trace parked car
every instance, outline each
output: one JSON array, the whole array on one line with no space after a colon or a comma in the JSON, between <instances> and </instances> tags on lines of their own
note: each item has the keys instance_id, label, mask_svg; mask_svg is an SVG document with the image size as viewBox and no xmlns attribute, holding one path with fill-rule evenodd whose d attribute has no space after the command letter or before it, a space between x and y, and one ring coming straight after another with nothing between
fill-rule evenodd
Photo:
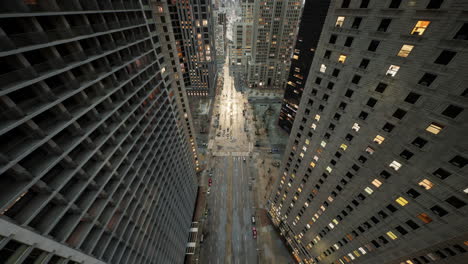
<instances>
[{"instance_id":1,"label":"parked car","mask_svg":"<svg viewBox=\"0 0 468 264\"><path fill-rule=\"evenodd\" d=\"M257 223L255 221L255 217L253 216L251 217L252 221L252 225L253 224Z\"/></svg>"},{"instance_id":2,"label":"parked car","mask_svg":"<svg viewBox=\"0 0 468 264\"><path fill-rule=\"evenodd\" d=\"M212 183L212 179L210 178L209 177L208 186L211 187Z\"/></svg>"}]
</instances>

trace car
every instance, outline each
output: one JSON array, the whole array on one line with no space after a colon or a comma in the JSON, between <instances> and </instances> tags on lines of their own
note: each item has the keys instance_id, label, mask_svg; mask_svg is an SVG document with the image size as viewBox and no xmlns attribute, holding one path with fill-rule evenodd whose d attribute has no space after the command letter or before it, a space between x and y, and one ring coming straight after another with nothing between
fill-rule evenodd
<instances>
[{"instance_id":1,"label":"car","mask_svg":"<svg viewBox=\"0 0 468 264\"><path fill-rule=\"evenodd\" d=\"M211 188L208 188L207 191L208 196L209 195L211 190Z\"/></svg>"},{"instance_id":2,"label":"car","mask_svg":"<svg viewBox=\"0 0 468 264\"><path fill-rule=\"evenodd\" d=\"M257 231L255 227L252 227L252 232L254 240L255 239L257 238Z\"/></svg>"},{"instance_id":3,"label":"car","mask_svg":"<svg viewBox=\"0 0 468 264\"><path fill-rule=\"evenodd\" d=\"M246 162L246 158L244 157L243 156L243 161Z\"/></svg>"},{"instance_id":4,"label":"car","mask_svg":"<svg viewBox=\"0 0 468 264\"><path fill-rule=\"evenodd\" d=\"M251 217L252 221L252 224L255 224L256 220L255 222L255 217L253 216Z\"/></svg>"},{"instance_id":5,"label":"car","mask_svg":"<svg viewBox=\"0 0 468 264\"><path fill-rule=\"evenodd\" d=\"M210 178L209 177L208 186L211 187L212 183L212 179Z\"/></svg>"}]
</instances>

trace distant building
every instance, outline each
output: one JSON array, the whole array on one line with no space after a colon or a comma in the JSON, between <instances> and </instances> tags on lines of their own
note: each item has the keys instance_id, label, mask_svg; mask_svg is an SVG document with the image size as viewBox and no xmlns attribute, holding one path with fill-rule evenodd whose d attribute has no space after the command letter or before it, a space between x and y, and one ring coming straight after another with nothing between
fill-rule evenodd
<instances>
[{"instance_id":1,"label":"distant building","mask_svg":"<svg viewBox=\"0 0 468 264\"><path fill-rule=\"evenodd\" d=\"M230 52L230 68L237 76L243 75L243 79L247 76L249 59L251 59L251 55L253 35L253 30L254 10L255 4L253 0L241 0L240 5L241 9L240 20L233 22L232 34L232 42Z\"/></svg>"},{"instance_id":2,"label":"distant building","mask_svg":"<svg viewBox=\"0 0 468 264\"><path fill-rule=\"evenodd\" d=\"M312 62L322 30L323 24L330 4L330 0L314 1L316 0L306 0L300 22L299 29L289 72L289 76L286 85L282 106L279 117L279 126L289 133L293 127L294 120L307 79Z\"/></svg>"},{"instance_id":3,"label":"distant building","mask_svg":"<svg viewBox=\"0 0 468 264\"><path fill-rule=\"evenodd\" d=\"M212 17L213 9L211 0L192 0L188 1L171 1L168 3L171 14L172 23L176 39L179 61L182 66L185 87L189 96L206 97L211 97L215 94L217 73L216 66L215 27L217 18Z\"/></svg>"},{"instance_id":4,"label":"distant building","mask_svg":"<svg viewBox=\"0 0 468 264\"><path fill-rule=\"evenodd\" d=\"M333 0L327 15L284 156L281 168L269 200L269 213L299 263L358 263L362 264L391 263L419 264L424 263L466 263L468 259L468 208L467 204L468 184L468 128L468 99L466 65L468 61L468 2L431 0L423 1L365 1Z\"/></svg>"},{"instance_id":5,"label":"distant building","mask_svg":"<svg viewBox=\"0 0 468 264\"><path fill-rule=\"evenodd\" d=\"M249 60L247 70L248 76L247 81L250 87L259 88L280 89L284 89L289 71L290 63L299 23L303 1L299 0L270 1L250 0L253 4L253 18L251 57Z\"/></svg>"},{"instance_id":6,"label":"distant building","mask_svg":"<svg viewBox=\"0 0 468 264\"><path fill-rule=\"evenodd\" d=\"M0 263L115 263L182 263L185 251L197 193L197 178L198 160L190 115L187 111L187 99L178 64L170 63L177 54L166 2L146 1L98 1L94 0L38 1L9 0L0 2L0 60L1 64L0 85Z\"/></svg>"}]
</instances>

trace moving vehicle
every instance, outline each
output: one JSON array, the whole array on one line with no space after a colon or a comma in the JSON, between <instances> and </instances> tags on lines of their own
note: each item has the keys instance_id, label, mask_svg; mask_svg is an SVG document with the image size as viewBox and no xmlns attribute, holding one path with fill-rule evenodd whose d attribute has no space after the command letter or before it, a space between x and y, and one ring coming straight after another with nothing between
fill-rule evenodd
<instances>
[{"instance_id":1,"label":"moving vehicle","mask_svg":"<svg viewBox=\"0 0 468 264\"><path fill-rule=\"evenodd\" d=\"M253 216L251 218L252 220L252 224L255 224L255 217Z\"/></svg>"},{"instance_id":2,"label":"moving vehicle","mask_svg":"<svg viewBox=\"0 0 468 264\"><path fill-rule=\"evenodd\" d=\"M211 188L208 188L207 191L208 196L210 193Z\"/></svg>"},{"instance_id":3,"label":"moving vehicle","mask_svg":"<svg viewBox=\"0 0 468 264\"><path fill-rule=\"evenodd\" d=\"M257 231L255 227L252 227L252 232L254 240L255 239L257 238Z\"/></svg>"},{"instance_id":4,"label":"moving vehicle","mask_svg":"<svg viewBox=\"0 0 468 264\"><path fill-rule=\"evenodd\" d=\"M211 187L212 183L212 179L210 178L209 177L208 186Z\"/></svg>"}]
</instances>

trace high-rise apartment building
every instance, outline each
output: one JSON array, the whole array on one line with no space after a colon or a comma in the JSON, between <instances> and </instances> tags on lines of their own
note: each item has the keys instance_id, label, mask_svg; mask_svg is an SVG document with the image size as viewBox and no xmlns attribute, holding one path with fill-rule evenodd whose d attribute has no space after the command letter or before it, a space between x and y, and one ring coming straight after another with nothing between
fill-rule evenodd
<instances>
[{"instance_id":1,"label":"high-rise apartment building","mask_svg":"<svg viewBox=\"0 0 468 264\"><path fill-rule=\"evenodd\" d=\"M217 70L221 70L225 62L226 52L226 33L227 25L226 14L223 10L217 9L214 13L216 17L215 32L215 38L216 56Z\"/></svg>"},{"instance_id":2,"label":"high-rise apartment building","mask_svg":"<svg viewBox=\"0 0 468 264\"><path fill-rule=\"evenodd\" d=\"M330 2L329 0L316 1L312 0L306 0L304 5L295 46L285 90L284 97L279 117L278 125L286 131L290 132L293 126L294 120L307 79L312 61L315 53Z\"/></svg>"},{"instance_id":3,"label":"high-rise apartment building","mask_svg":"<svg viewBox=\"0 0 468 264\"><path fill-rule=\"evenodd\" d=\"M232 42L230 52L230 68L236 75L246 77L248 70L248 64L251 58L251 54L253 33L253 28L254 10L255 4L254 0L242 0L240 3L240 19L234 22L232 28Z\"/></svg>"},{"instance_id":4,"label":"high-rise apartment building","mask_svg":"<svg viewBox=\"0 0 468 264\"><path fill-rule=\"evenodd\" d=\"M466 70L468 35L467 1L398 1L338 0L331 3L287 147L279 177L269 200L269 212L275 225L280 229L297 260L303 263L402 263L409 264L432 263L466 263L468 256L468 213L467 198L468 188L467 117L468 95Z\"/></svg>"},{"instance_id":5,"label":"high-rise apartment building","mask_svg":"<svg viewBox=\"0 0 468 264\"><path fill-rule=\"evenodd\" d=\"M168 4L171 15L170 15L176 39L179 61L182 67L185 87L189 96L206 97L214 96L216 85L217 74L216 69L215 30L215 19L212 15L212 0L191 0L189 1L170 1Z\"/></svg>"},{"instance_id":6,"label":"high-rise apartment building","mask_svg":"<svg viewBox=\"0 0 468 264\"><path fill-rule=\"evenodd\" d=\"M67 1L32 1L13 0L0 2L0 58L1 62L0 87L0 263L182 263L197 192L196 169L197 159L190 118L185 106L187 100L179 68L170 62L177 56L166 3L146 0L120 1L71 0Z\"/></svg>"},{"instance_id":7,"label":"high-rise apartment building","mask_svg":"<svg viewBox=\"0 0 468 264\"><path fill-rule=\"evenodd\" d=\"M248 77L247 81L250 87L259 88L263 88L284 89L289 70L290 61L292 54L302 10L302 0L277 0L271 1L255 0L253 8L253 20L251 58L248 63Z\"/></svg>"}]
</instances>

